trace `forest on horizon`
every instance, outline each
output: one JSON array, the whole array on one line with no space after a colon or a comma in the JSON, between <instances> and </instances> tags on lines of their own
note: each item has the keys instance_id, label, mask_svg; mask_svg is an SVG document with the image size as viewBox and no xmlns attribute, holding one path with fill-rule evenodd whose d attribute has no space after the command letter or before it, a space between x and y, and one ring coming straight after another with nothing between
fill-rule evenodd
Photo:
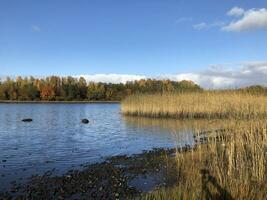
<instances>
[{"instance_id":1,"label":"forest on horizon","mask_svg":"<svg viewBox=\"0 0 267 200\"><path fill-rule=\"evenodd\" d=\"M0 82L0 100L5 101L120 101L131 94L142 93L154 93L177 92L199 92L205 90L192 81L185 80L181 81L162 80L150 79L143 79L136 81L131 81L124 83L105 83L87 82L83 77L77 78L69 76L67 77L51 76L44 78L24 77L19 76L14 79L8 77L4 80ZM237 89L235 90L257 93L262 93L267 94L267 87L257 85L241 89Z\"/></svg>"},{"instance_id":2,"label":"forest on horizon","mask_svg":"<svg viewBox=\"0 0 267 200\"><path fill-rule=\"evenodd\" d=\"M19 76L14 79L7 77L4 81L0 82L0 100L27 101L119 101L128 96L135 93L157 93L168 92L191 91L202 91L201 87L193 82L184 80L182 81L158 80L154 79L144 79L136 81L131 81L124 83L105 83L87 82L83 77L77 78L69 76L67 77L51 76L45 78L23 77Z\"/></svg>"}]
</instances>

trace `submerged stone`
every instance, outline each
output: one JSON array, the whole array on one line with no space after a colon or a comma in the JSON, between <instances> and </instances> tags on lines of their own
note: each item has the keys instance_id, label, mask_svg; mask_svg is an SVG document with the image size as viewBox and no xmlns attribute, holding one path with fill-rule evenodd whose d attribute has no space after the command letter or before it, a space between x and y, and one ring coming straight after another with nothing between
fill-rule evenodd
<instances>
[{"instance_id":1,"label":"submerged stone","mask_svg":"<svg viewBox=\"0 0 267 200\"><path fill-rule=\"evenodd\" d=\"M21 120L23 121L21 122L30 122L34 121L30 118L26 118Z\"/></svg>"},{"instance_id":2,"label":"submerged stone","mask_svg":"<svg viewBox=\"0 0 267 200\"><path fill-rule=\"evenodd\" d=\"M88 124L89 122L89 120L87 119L82 119L82 121L81 122L85 124Z\"/></svg>"}]
</instances>

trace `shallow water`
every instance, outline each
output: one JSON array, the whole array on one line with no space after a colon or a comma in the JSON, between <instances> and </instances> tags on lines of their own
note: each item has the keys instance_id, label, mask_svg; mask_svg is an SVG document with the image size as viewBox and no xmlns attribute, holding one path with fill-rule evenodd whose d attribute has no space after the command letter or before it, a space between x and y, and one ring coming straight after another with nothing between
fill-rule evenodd
<instances>
[{"instance_id":1,"label":"shallow water","mask_svg":"<svg viewBox=\"0 0 267 200\"><path fill-rule=\"evenodd\" d=\"M123 117L120 113L120 104L0 104L0 190L4 190L8 188L11 181L23 181L32 175L36 174L40 175L49 170L54 169L55 174L63 173L71 169L80 167L81 164L99 162L109 156L126 154L128 155L160 147L173 147L176 145L184 146L186 144L192 145L194 143L191 123L174 120L168 120L150 119L131 117ZM91 122L88 124L82 124L80 120L87 117ZM34 120L28 123L20 121L24 118L31 118Z\"/></svg>"}]
</instances>

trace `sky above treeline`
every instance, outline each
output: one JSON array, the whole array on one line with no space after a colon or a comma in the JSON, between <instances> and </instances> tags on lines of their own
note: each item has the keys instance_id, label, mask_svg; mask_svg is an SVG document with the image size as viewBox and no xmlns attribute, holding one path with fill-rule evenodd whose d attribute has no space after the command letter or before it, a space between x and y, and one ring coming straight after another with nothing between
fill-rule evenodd
<instances>
[{"instance_id":1,"label":"sky above treeline","mask_svg":"<svg viewBox=\"0 0 267 200\"><path fill-rule=\"evenodd\" d=\"M204 87L213 88L238 87L255 84L267 85L267 0L222 0L218 1L210 0L112 0L44 0L0 0L0 76L47 76L51 75L66 76L84 76L87 80L117 83L144 78L153 78L179 80L192 80Z\"/></svg>"}]
</instances>

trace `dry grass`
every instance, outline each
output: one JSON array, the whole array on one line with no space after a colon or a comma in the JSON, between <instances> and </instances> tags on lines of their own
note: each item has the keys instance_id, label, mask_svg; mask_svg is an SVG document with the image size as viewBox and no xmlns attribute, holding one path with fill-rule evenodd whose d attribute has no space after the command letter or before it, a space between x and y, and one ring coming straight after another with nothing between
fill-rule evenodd
<instances>
[{"instance_id":1,"label":"dry grass","mask_svg":"<svg viewBox=\"0 0 267 200\"><path fill-rule=\"evenodd\" d=\"M267 95L253 95L248 93L244 93L229 91L231 92L213 92L191 93L178 93L156 94L148 94L134 95L127 98L122 102L122 113L126 115L157 117L186 118L205 118L209 119L216 118L231 118L242 119L265 118L267 115Z\"/></svg>"},{"instance_id":2,"label":"dry grass","mask_svg":"<svg viewBox=\"0 0 267 200\"><path fill-rule=\"evenodd\" d=\"M267 199L267 110L267 96L263 94L253 94L230 91L224 92L207 91L199 93L147 94L130 96L122 102L122 113L127 115L151 117L182 118L191 119L200 118L213 120L210 119L225 119L220 127L224 132L221 133L224 139L219 142L215 140L203 145L198 145L196 149L185 153L177 153L174 164L168 166L171 177L175 177L176 182L175 186L171 188L163 188L145 195L144 199L212 199ZM197 133L203 131L203 124L198 126L194 123L194 128ZM208 123L205 130L212 130Z\"/></svg>"},{"instance_id":3,"label":"dry grass","mask_svg":"<svg viewBox=\"0 0 267 200\"><path fill-rule=\"evenodd\" d=\"M267 127L266 120L253 120L249 121L232 121L224 127L230 131L225 132L226 140L222 143L210 143L206 145L198 146L195 151L184 153L176 153L175 174L177 181L176 185L172 188L158 190L144 196L144 199L211 199L266 199L267 195ZM202 175L204 171L206 174Z\"/></svg>"}]
</instances>

